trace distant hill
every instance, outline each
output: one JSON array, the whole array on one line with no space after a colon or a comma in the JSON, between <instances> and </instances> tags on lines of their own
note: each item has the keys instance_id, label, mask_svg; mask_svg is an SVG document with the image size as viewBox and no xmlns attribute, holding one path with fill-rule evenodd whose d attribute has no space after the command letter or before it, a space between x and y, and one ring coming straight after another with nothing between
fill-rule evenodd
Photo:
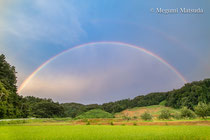
<instances>
[{"instance_id":1,"label":"distant hill","mask_svg":"<svg viewBox=\"0 0 210 140\"><path fill-rule=\"evenodd\" d=\"M185 84L182 88L171 90L173 91L163 92L152 93L145 95L141 95L136 97L132 99L128 99L118 100L119 101L105 103L101 105L95 104L85 105L73 103L69 103L63 104L67 116L72 117L78 116L79 115L84 112L88 111L92 109L101 109L105 111L113 114L114 113L120 112L127 109L138 107L142 107L162 104L163 105L167 107L178 108L182 108L180 107L185 106L191 109L200 102L210 103L210 79L206 79L204 80Z\"/></svg>"}]
</instances>

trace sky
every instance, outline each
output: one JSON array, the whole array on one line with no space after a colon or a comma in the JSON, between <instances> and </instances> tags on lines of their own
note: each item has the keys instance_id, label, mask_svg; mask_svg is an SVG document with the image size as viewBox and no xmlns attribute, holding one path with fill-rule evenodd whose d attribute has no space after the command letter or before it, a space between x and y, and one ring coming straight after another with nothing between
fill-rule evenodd
<instances>
[{"instance_id":1,"label":"sky","mask_svg":"<svg viewBox=\"0 0 210 140\"><path fill-rule=\"evenodd\" d=\"M163 0L156 1L152 0L61 0L0 0L0 54L5 54L8 62L16 67L18 81L17 86L22 87L18 94L25 96L31 95L36 97L51 98L55 101L64 102L77 102L86 104L93 103L102 103L127 98L131 98L153 92L167 91L179 88L186 83L178 74L184 77L187 82L206 79L210 77L210 17L209 7L210 3L208 0L199 1L195 0L188 1L184 0L169 1ZM155 12L151 12L151 8L160 8L164 9L177 8L188 8L195 9L200 8L205 11L200 14L159 14ZM94 42L107 42L105 43L96 43L93 45L83 45L83 47L72 49L76 46ZM147 51L128 46L129 44L142 48Z\"/></svg>"}]
</instances>

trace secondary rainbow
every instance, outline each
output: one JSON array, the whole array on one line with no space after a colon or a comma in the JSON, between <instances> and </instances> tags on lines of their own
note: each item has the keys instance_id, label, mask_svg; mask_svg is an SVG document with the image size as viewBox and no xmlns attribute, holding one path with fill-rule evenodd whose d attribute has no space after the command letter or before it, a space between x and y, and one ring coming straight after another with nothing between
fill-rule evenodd
<instances>
[{"instance_id":1,"label":"secondary rainbow","mask_svg":"<svg viewBox=\"0 0 210 140\"><path fill-rule=\"evenodd\" d=\"M36 74L40 71L48 64L60 56L74 49L76 49L89 46L91 47L91 46L103 44L104 45L109 44L116 45L120 45L124 46L129 47L140 50L140 51L145 53L153 57L165 65L170 69L185 83L187 83L187 81L182 74L171 65L165 60L159 56L143 48L138 46L125 43L119 42L103 41L105 42L93 42L80 45L72 47L56 55L49 59L41 65L28 77L24 81L20 86L18 89L18 93L20 93L24 88L33 78Z\"/></svg>"}]
</instances>

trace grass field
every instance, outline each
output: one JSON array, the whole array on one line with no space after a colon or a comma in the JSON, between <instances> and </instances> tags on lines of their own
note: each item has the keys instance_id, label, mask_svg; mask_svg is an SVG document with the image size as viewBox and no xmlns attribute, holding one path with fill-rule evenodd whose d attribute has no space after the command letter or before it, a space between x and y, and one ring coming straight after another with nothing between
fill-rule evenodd
<instances>
[{"instance_id":1,"label":"grass field","mask_svg":"<svg viewBox=\"0 0 210 140\"><path fill-rule=\"evenodd\" d=\"M63 126L0 126L0 139L3 140L119 140L136 140L141 139L164 140L206 140L210 139L210 126L110 126L100 125L102 126L96 125L79 125L71 126L65 125Z\"/></svg>"}]
</instances>

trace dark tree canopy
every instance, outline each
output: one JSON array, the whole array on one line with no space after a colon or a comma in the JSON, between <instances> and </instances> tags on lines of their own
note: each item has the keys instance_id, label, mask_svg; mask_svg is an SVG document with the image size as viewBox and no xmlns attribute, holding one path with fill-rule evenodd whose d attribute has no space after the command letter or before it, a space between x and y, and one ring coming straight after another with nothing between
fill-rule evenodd
<instances>
[{"instance_id":1,"label":"dark tree canopy","mask_svg":"<svg viewBox=\"0 0 210 140\"><path fill-rule=\"evenodd\" d=\"M16 93L17 89L16 82L17 84L16 75L15 67L10 65L6 60L5 56L3 54L1 55L0 56L0 80L4 85L6 89L14 93Z\"/></svg>"},{"instance_id":2,"label":"dark tree canopy","mask_svg":"<svg viewBox=\"0 0 210 140\"><path fill-rule=\"evenodd\" d=\"M176 108L180 108L184 106L189 107L187 108L193 109L195 105L196 105L200 102L209 103L210 101L210 79L204 79L206 80L194 82L186 84L182 88L168 92L168 95L166 105L172 107Z\"/></svg>"},{"instance_id":3,"label":"dark tree canopy","mask_svg":"<svg viewBox=\"0 0 210 140\"><path fill-rule=\"evenodd\" d=\"M21 117L22 113L20 107L20 102L19 97L16 93L17 89L16 84L17 80L16 79L16 74L15 67L10 65L5 59L5 57L2 53L2 55L0 55L0 97L1 95L0 102L0 118L8 118Z\"/></svg>"}]
</instances>

